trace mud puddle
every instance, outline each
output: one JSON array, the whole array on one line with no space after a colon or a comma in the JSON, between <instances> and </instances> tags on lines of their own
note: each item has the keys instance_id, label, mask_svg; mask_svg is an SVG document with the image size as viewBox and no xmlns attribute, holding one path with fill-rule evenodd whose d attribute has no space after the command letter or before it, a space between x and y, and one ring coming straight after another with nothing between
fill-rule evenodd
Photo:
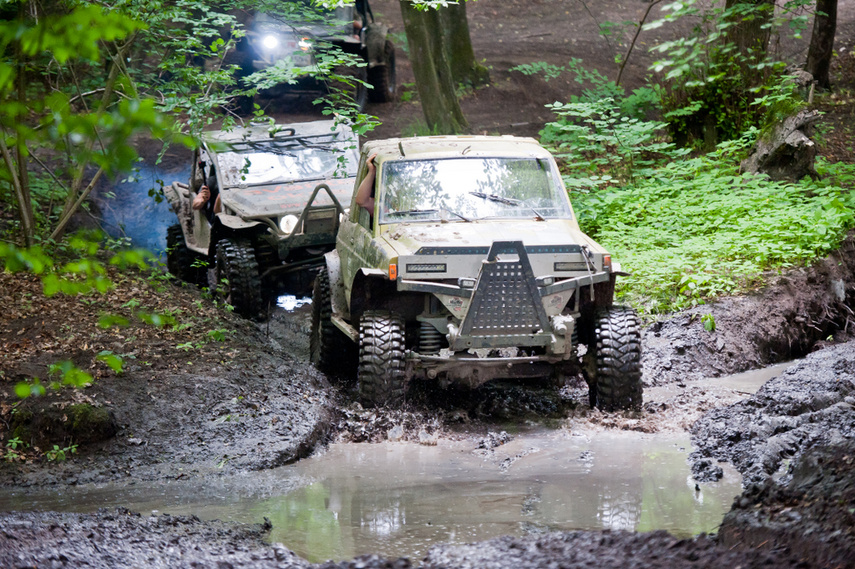
<instances>
[{"instance_id":1,"label":"mud puddle","mask_svg":"<svg viewBox=\"0 0 855 569\"><path fill-rule=\"evenodd\" d=\"M667 530L681 537L715 530L740 488L741 477L732 470L720 482L694 487L686 460L690 450L688 436L654 436L631 432L607 432L577 436L565 430L526 432L494 450L480 448L472 441L440 441L435 447L396 442L373 444L333 444L323 454L274 471L231 479L218 489L177 482L153 487L139 485L123 488L76 488L57 493L0 497L0 509L90 512L102 507L122 506L145 513L155 510L176 515L195 514L201 518L260 523L266 517L274 524L269 540L282 543L310 561L347 558L366 553L420 558L433 543L465 543L508 534L520 536L554 530L590 529Z\"/></svg>"},{"instance_id":2,"label":"mud puddle","mask_svg":"<svg viewBox=\"0 0 855 569\"><path fill-rule=\"evenodd\" d=\"M665 399L687 389L717 389L731 391L734 399L744 398L757 392L761 386L769 380L780 375L786 369L792 366L797 362L791 361L770 366L765 368L717 378L706 378L685 383L671 383L659 386L644 388L644 401L655 401Z\"/></svg>"},{"instance_id":3,"label":"mud puddle","mask_svg":"<svg viewBox=\"0 0 855 569\"><path fill-rule=\"evenodd\" d=\"M271 542L280 542L308 560L346 559L366 553L421 558L433 543L461 544L504 535L522 536L555 530L625 529L645 532L662 528L681 538L715 530L741 490L741 475L725 465L724 477L717 482L695 485L687 459L691 450L688 432L649 433L601 428L573 421L558 429L523 427L511 436L479 438L475 434L458 433L453 440L441 438L433 445L389 441L375 444L334 443L321 453L290 466L262 472L220 477L214 484L179 481L150 485L73 487L57 492L19 492L0 496L0 510L43 510L91 512L103 507L122 506L145 514L151 511L249 523L272 521ZM715 386L748 395L791 363L747 374L649 389L648 400L666 400L674 389L684 391Z\"/></svg>"}]
</instances>

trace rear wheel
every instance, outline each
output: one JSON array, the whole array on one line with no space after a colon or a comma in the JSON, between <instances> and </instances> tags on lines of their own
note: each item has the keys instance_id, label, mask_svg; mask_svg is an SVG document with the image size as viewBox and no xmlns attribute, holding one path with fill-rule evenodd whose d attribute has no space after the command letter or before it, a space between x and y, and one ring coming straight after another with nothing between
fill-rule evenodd
<instances>
[{"instance_id":1,"label":"rear wheel","mask_svg":"<svg viewBox=\"0 0 855 569\"><path fill-rule=\"evenodd\" d=\"M203 268L201 265L201 256L190 250L186 245L184 235L180 225L176 224L171 226L167 229L166 240L167 270L174 276L180 280L193 284L203 284Z\"/></svg>"},{"instance_id":2,"label":"rear wheel","mask_svg":"<svg viewBox=\"0 0 855 569\"><path fill-rule=\"evenodd\" d=\"M403 403L406 394L407 384L404 371L405 329L403 318L388 311L365 311L360 324L360 347L358 371L359 391L362 402L370 406L400 407Z\"/></svg>"},{"instance_id":3,"label":"rear wheel","mask_svg":"<svg viewBox=\"0 0 855 569\"><path fill-rule=\"evenodd\" d=\"M264 318L261 284L258 265L251 242L244 239L234 239L228 238L218 241L216 248L216 265L212 276L214 281L209 283L212 290L217 291L228 304L232 305L237 313L246 318L260 320Z\"/></svg>"},{"instance_id":4,"label":"rear wheel","mask_svg":"<svg viewBox=\"0 0 855 569\"><path fill-rule=\"evenodd\" d=\"M369 97L372 102L389 102L394 100L396 93L396 70L395 51L394 46L391 41L387 40L384 46L384 55L383 64L370 69L368 73L369 81L373 88L369 91Z\"/></svg>"},{"instance_id":5,"label":"rear wheel","mask_svg":"<svg viewBox=\"0 0 855 569\"><path fill-rule=\"evenodd\" d=\"M607 411L626 409L640 410L642 403L642 377L640 324L636 312L626 307L616 306L598 311L595 327L595 338L587 356L593 369L589 376L590 401L591 405Z\"/></svg>"},{"instance_id":6,"label":"rear wheel","mask_svg":"<svg viewBox=\"0 0 855 569\"><path fill-rule=\"evenodd\" d=\"M322 268L315 279L312 298L312 326L310 340L310 360L319 370L325 373L340 373L350 371L353 366L355 346L331 321L332 311L329 275L326 268Z\"/></svg>"}]
</instances>

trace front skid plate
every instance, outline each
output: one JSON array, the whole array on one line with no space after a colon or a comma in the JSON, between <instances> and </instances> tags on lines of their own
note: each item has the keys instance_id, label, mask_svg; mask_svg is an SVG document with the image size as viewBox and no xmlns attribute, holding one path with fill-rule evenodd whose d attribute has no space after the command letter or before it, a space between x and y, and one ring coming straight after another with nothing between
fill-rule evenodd
<instances>
[{"instance_id":1,"label":"front skid plate","mask_svg":"<svg viewBox=\"0 0 855 569\"><path fill-rule=\"evenodd\" d=\"M551 376L556 365L564 367L572 367L576 362L575 358L564 360L562 355L548 355L505 357L478 357L470 354L449 356L433 355L426 355L411 351L406 354L406 374L412 378L440 378L451 383L466 385L471 388L475 388L492 379L539 379Z\"/></svg>"}]
</instances>

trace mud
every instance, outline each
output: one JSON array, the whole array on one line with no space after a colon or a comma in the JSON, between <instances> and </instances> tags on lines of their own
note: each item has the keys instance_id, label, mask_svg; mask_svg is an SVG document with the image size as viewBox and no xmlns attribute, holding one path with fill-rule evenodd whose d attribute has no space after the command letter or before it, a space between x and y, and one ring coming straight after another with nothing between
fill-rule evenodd
<instances>
[{"instance_id":1,"label":"mud","mask_svg":"<svg viewBox=\"0 0 855 569\"><path fill-rule=\"evenodd\" d=\"M810 355L761 387L757 393L746 399L728 406L711 410L692 427L691 431L696 450L693 454L694 464L699 465L711 459L730 462L743 474L745 484L759 484L776 473L783 477L782 484L792 475L791 463L806 449L855 440L855 344L849 343L828 347Z\"/></svg>"},{"instance_id":2,"label":"mud","mask_svg":"<svg viewBox=\"0 0 855 569\"><path fill-rule=\"evenodd\" d=\"M785 487L768 480L760 485L752 485L735 501L733 509L726 515L719 531L719 540L722 546L771 550L787 550L798 553L802 560L815 566L832 567L855 567L855 448L855 441L851 440L812 448L801 455Z\"/></svg>"}]
</instances>

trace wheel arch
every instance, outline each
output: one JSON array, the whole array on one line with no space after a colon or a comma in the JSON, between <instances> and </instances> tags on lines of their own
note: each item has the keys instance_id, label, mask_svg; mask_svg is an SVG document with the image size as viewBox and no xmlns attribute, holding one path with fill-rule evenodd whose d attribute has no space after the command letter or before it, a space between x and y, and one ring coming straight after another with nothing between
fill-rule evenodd
<instances>
[{"instance_id":1,"label":"wheel arch","mask_svg":"<svg viewBox=\"0 0 855 569\"><path fill-rule=\"evenodd\" d=\"M260 221L250 222L244 221L239 217L226 214L217 214L214 218L211 228L210 239L208 250L209 257L216 255L216 246L219 241L225 238L242 239L248 239L252 241L267 229L267 225Z\"/></svg>"}]
</instances>

